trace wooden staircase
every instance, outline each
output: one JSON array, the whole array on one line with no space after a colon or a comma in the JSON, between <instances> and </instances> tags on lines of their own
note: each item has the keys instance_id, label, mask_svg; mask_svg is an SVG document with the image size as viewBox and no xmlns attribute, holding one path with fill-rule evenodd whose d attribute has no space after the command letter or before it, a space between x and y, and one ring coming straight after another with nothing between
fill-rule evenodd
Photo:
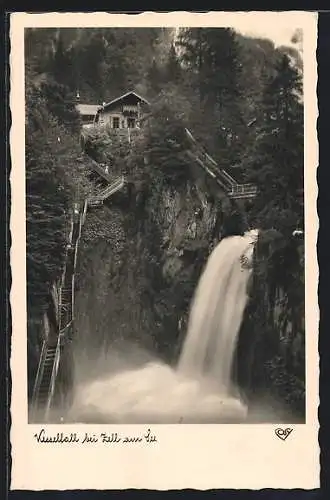
<instances>
[{"instance_id":1,"label":"wooden staircase","mask_svg":"<svg viewBox=\"0 0 330 500\"><path fill-rule=\"evenodd\" d=\"M116 179L113 183L101 191L96 195L88 199L88 205L91 206L97 206L103 204L104 200L108 198L123 187L125 184L125 180L123 176L121 176Z\"/></svg>"},{"instance_id":2,"label":"wooden staircase","mask_svg":"<svg viewBox=\"0 0 330 500\"><path fill-rule=\"evenodd\" d=\"M109 183L111 183L113 180L112 176L110 175L106 171L105 165L103 166L101 166L103 165L96 162L91 158L92 165L92 169L104 179Z\"/></svg>"},{"instance_id":3,"label":"wooden staircase","mask_svg":"<svg viewBox=\"0 0 330 500\"><path fill-rule=\"evenodd\" d=\"M95 170L106 180L112 182L107 187L102 189L96 196L85 200L84 204L74 204L70 230L67 246L66 258L61 280L57 285L54 285L51 293L56 317L56 339L54 333L44 340L38 366L32 397L32 420L47 421L54 397L56 382L59 366L62 347L69 339L73 330L74 316L74 292L75 272L79 242L81 235L81 230L86 218L87 210L89 205L99 204L119 190L124 186L125 180L123 176L119 177L114 181L103 169L96 164Z\"/></svg>"},{"instance_id":4,"label":"wooden staircase","mask_svg":"<svg viewBox=\"0 0 330 500\"><path fill-rule=\"evenodd\" d=\"M56 358L56 347L48 346L46 350L45 360L43 366L43 373L39 389L38 395L38 399L39 405L45 406L48 401L49 388L51 384L52 373L54 366Z\"/></svg>"},{"instance_id":5,"label":"wooden staircase","mask_svg":"<svg viewBox=\"0 0 330 500\"><path fill-rule=\"evenodd\" d=\"M57 297L56 310L57 324L56 326L57 334L55 342L53 338L44 340L36 377L32 399L32 414L34 418L40 415L43 421L47 420L53 399L61 352L61 348L65 341L70 339L70 332L72 329L74 317L74 279L76 258L81 229L86 213L86 203L82 206L75 204L71 223L71 227L67 249L65 264L61 280L54 295Z\"/></svg>"},{"instance_id":6,"label":"wooden staircase","mask_svg":"<svg viewBox=\"0 0 330 500\"><path fill-rule=\"evenodd\" d=\"M201 147L188 129L185 129L187 137L193 146L193 151L187 151L188 156L199 164L218 184L226 193L231 199L249 199L254 198L257 194L257 187L252 184L240 184L224 169L220 168L213 158Z\"/></svg>"},{"instance_id":7,"label":"wooden staircase","mask_svg":"<svg viewBox=\"0 0 330 500\"><path fill-rule=\"evenodd\" d=\"M56 375L57 375L60 357L60 342L58 341L56 345L50 344L45 340L43 344L42 351L40 358L33 394L33 417L39 420L39 413L42 420L47 420L52 400L54 395Z\"/></svg>"}]
</instances>

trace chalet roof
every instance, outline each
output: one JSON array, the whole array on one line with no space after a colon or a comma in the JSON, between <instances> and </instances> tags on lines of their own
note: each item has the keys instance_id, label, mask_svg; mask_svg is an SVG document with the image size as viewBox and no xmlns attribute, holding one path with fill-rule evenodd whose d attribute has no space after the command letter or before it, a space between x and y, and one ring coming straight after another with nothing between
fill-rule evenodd
<instances>
[{"instance_id":1,"label":"chalet roof","mask_svg":"<svg viewBox=\"0 0 330 500\"><path fill-rule=\"evenodd\" d=\"M124 99L130 95L134 95L139 100L147 104L148 105L150 105L150 103L144 98L133 91L128 91L126 93L115 99L114 99L108 103L105 104L99 109L100 111L107 108Z\"/></svg>"},{"instance_id":2,"label":"chalet roof","mask_svg":"<svg viewBox=\"0 0 330 500\"><path fill-rule=\"evenodd\" d=\"M100 108L101 107L100 105L84 104L77 104L76 107L77 111L82 115L95 115Z\"/></svg>"}]
</instances>

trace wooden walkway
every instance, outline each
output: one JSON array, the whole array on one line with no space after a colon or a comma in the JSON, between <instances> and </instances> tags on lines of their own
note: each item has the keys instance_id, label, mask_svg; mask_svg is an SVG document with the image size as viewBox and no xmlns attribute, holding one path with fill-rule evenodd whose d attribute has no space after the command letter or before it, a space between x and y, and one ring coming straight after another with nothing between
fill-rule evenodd
<instances>
[{"instance_id":1,"label":"wooden walkway","mask_svg":"<svg viewBox=\"0 0 330 500\"><path fill-rule=\"evenodd\" d=\"M200 165L208 175L215 179L218 184L226 193L230 198L237 199L250 199L255 197L257 193L257 187L252 184L240 184L224 169L220 168L214 159L201 147L188 129L185 129L186 135L193 147L193 150L188 152L188 156Z\"/></svg>"},{"instance_id":2,"label":"wooden walkway","mask_svg":"<svg viewBox=\"0 0 330 500\"><path fill-rule=\"evenodd\" d=\"M83 204L75 203L73 207L65 259L65 263L61 279L58 283L53 286L52 295L53 302L56 312L55 314L57 323L56 328L57 332L56 335L50 335L44 339L41 351L34 387L32 398L32 420L48 421L49 413L53 402L62 348L66 342L72 340L74 317L75 291L75 274L78 250L82 227L85 222L88 206L93 206L101 203L123 187L125 183L124 177L119 177L96 195L85 200ZM103 169L97 165L96 171L105 178ZM109 179L111 178L105 174Z\"/></svg>"}]
</instances>

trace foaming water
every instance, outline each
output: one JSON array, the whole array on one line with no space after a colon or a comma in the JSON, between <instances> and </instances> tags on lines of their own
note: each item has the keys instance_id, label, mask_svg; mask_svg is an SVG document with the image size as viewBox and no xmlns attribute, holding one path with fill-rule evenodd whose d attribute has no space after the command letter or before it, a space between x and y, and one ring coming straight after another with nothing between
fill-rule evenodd
<instances>
[{"instance_id":1,"label":"foaming water","mask_svg":"<svg viewBox=\"0 0 330 500\"><path fill-rule=\"evenodd\" d=\"M69 415L69 419L89 423L195 423L206 422L211 423L240 421L246 417L246 407L234 398L223 398L209 381L200 379L188 378L166 365L158 362L151 362L142 367L118 373L110 377L100 378L79 388L76 395L76 400Z\"/></svg>"},{"instance_id":2,"label":"foaming water","mask_svg":"<svg viewBox=\"0 0 330 500\"><path fill-rule=\"evenodd\" d=\"M117 369L115 373L108 373L78 385L73 405L68 420L93 423L231 423L247 421L248 408L235 393L235 389L231 383L231 371L237 339L247 299L246 291L251 266L245 264L250 262L253 250L253 245L257 232L252 231L243 236L235 236L222 240L211 254L196 290L191 309L187 334L177 368L174 369L158 361L149 361L142 365Z\"/></svg>"},{"instance_id":3,"label":"foaming water","mask_svg":"<svg viewBox=\"0 0 330 500\"><path fill-rule=\"evenodd\" d=\"M231 390L231 372L233 357L244 311L248 297L246 292L248 280L251 270L251 259L253 251L253 244L256 234L254 230L243 236L234 236L223 240L214 250L210 256L205 270L199 282L193 301L189 319L187 336L180 359L178 368L180 372L193 376L206 376L216 382L223 394L228 394Z\"/></svg>"}]
</instances>

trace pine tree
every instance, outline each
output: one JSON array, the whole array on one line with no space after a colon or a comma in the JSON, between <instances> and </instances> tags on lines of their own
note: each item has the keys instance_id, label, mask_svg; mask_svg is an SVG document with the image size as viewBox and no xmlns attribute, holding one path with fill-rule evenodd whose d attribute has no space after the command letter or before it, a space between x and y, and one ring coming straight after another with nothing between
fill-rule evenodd
<instances>
[{"instance_id":1,"label":"pine tree","mask_svg":"<svg viewBox=\"0 0 330 500\"><path fill-rule=\"evenodd\" d=\"M157 101L153 107L152 115L149 120L148 126L145 130L145 137L142 146L147 154L148 161L152 166L152 174L158 179L162 179L169 182L174 185L179 183L187 178L187 170L189 162L185 154L186 149L190 146L187 141L185 130L185 122L183 114L181 112L185 106L185 102L179 111L175 106L175 102L171 99L172 95L168 95L167 92L162 92L158 97Z\"/></svg>"},{"instance_id":2,"label":"pine tree","mask_svg":"<svg viewBox=\"0 0 330 500\"><path fill-rule=\"evenodd\" d=\"M246 129L242 114L243 105L242 94L240 86L240 74L241 66L239 58L239 49L235 34L232 29L222 28L190 28L183 31L179 37L178 43L180 50L182 63L192 75L191 81L199 95L202 111L205 116L205 126L213 139L208 145L221 162L223 166L227 168L234 164L239 162L241 150L244 143Z\"/></svg>"},{"instance_id":3,"label":"pine tree","mask_svg":"<svg viewBox=\"0 0 330 500\"><path fill-rule=\"evenodd\" d=\"M165 78L167 82L175 83L176 84L180 81L181 75L181 68L176 52L175 48L173 44L171 44L165 69Z\"/></svg>"},{"instance_id":4,"label":"pine tree","mask_svg":"<svg viewBox=\"0 0 330 500\"><path fill-rule=\"evenodd\" d=\"M25 33L24 47L25 55L25 61L26 67L38 74L41 74L50 70L50 62L53 58L54 54L56 34L56 28L26 28Z\"/></svg>"},{"instance_id":5,"label":"pine tree","mask_svg":"<svg viewBox=\"0 0 330 500\"><path fill-rule=\"evenodd\" d=\"M180 55L180 59L184 68L189 71L190 80L190 84L198 94L201 102L203 102L204 97L203 90L204 64L205 37L206 29L202 28L184 28L180 30L177 43Z\"/></svg>"},{"instance_id":6,"label":"pine tree","mask_svg":"<svg viewBox=\"0 0 330 500\"><path fill-rule=\"evenodd\" d=\"M162 89L161 80L162 82L161 74L156 61L157 60L153 59L152 63L148 70L147 75L148 85L153 95L157 95L161 90Z\"/></svg>"},{"instance_id":7,"label":"pine tree","mask_svg":"<svg viewBox=\"0 0 330 500\"><path fill-rule=\"evenodd\" d=\"M59 83L50 76L49 76L46 81L41 84L41 91L44 97L47 108L50 114L56 118L63 126L67 128L70 133L77 136L80 132L80 117L78 112L75 107L75 95L67 86Z\"/></svg>"},{"instance_id":8,"label":"pine tree","mask_svg":"<svg viewBox=\"0 0 330 500\"><path fill-rule=\"evenodd\" d=\"M258 185L259 194L254 205L256 221L260 228L294 229L298 225L303 224L303 208L298 195L303 190L304 158L303 107L301 100L301 77L291 63L285 54L278 63L276 76L271 78L266 87L263 98L264 123L257 131L257 136L251 162L250 180Z\"/></svg>"},{"instance_id":9,"label":"pine tree","mask_svg":"<svg viewBox=\"0 0 330 500\"><path fill-rule=\"evenodd\" d=\"M73 65L71 57L72 57L72 53L70 52L65 44L63 37L63 30L59 29L58 32L57 39L55 43L55 49L53 57L50 63L49 73L51 74L58 83L72 88L75 86L75 74Z\"/></svg>"}]
</instances>

